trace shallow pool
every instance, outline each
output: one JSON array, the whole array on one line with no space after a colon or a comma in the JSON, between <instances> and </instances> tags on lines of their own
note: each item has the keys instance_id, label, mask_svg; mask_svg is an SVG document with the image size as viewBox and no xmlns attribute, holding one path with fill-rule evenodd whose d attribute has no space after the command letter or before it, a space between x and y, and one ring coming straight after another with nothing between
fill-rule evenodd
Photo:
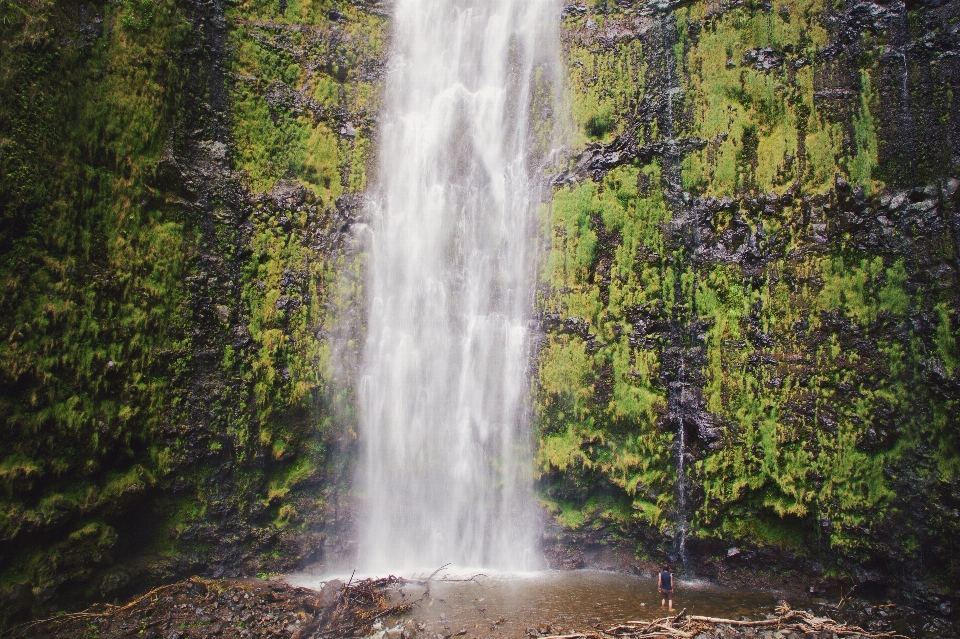
<instances>
[{"instance_id":1,"label":"shallow pool","mask_svg":"<svg viewBox=\"0 0 960 639\"><path fill-rule=\"evenodd\" d=\"M655 578L644 578L618 573L589 570L573 571L548 571L532 573L476 575L471 581L451 581L469 578L471 574L448 573L432 582L428 596L422 586L410 584L403 587L402 596L409 600L422 599L410 617L425 626L424 630L444 636L463 632L464 637L522 636L527 629L548 626L551 634L563 634L571 630L581 631L600 626L605 628L622 621L651 619L668 615L661 607ZM772 613L780 594L769 591L747 591L723 589L703 582L677 579L674 604L677 611L684 608L691 614L732 618L748 617L756 620ZM293 585L314 588L320 587L320 578L308 575L290 575L285 580Z\"/></svg>"}]
</instances>

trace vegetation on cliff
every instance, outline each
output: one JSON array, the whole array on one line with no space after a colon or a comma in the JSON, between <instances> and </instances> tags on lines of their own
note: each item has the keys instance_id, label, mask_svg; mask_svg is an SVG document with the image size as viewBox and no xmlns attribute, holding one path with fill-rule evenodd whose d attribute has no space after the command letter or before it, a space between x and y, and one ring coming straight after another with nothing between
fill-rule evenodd
<instances>
[{"instance_id":1,"label":"vegetation on cliff","mask_svg":"<svg viewBox=\"0 0 960 639\"><path fill-rule=\"evenodd\" d=\"M329 453L343 434L329 429L337 405L349 425L349 402L333 391L330 353L337 341L332 318L355 291L335 276L344 268L343 227L356 213L350 195L364 189L371 114L376 107L384 19L359 7L334 3L242 3L231 6L168 2L57 3L43 1L2 3L0 83L0 272L4 281L0 302L0 418L6 443L0 453L0 605L3 617L28 615L78 599L109 597L196 570L221 574L276 569L322 551L324 523L336 527L337 463Z\"/></svg>"},{"instance_id":2,"label":"vegetation on cliff","mask_svg":"<svg viewBox=\"0 0 960 639\"><path fill-rule=\"evenodd\" d=\"M808 567L826 577L850 573L882 583L890 572L931 579L948 592L960 569L945 542L955 534L960 450L956 437L958 300L956 230L960 121L954 94L957 6L905 8L867 3L831 5L805 0L780 3L704 3L631 6L603 1L568 7L563 24L570 96L583 150L560 178L543 226L552 244L543 268L544 291L538 303L547 331L536 384L541 484L545 501L570 531L596 531L603 543L638 539L637 553L723 555L729 545L773 549L817 560Z\"/></svg>"}]
</instances>

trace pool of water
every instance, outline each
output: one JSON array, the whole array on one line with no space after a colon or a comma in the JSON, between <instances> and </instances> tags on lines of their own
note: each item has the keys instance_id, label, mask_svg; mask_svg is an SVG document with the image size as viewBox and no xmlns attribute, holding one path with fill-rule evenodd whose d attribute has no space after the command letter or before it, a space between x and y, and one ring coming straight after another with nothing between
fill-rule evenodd
<instances>
[{"instance_id":1,"label":"pool of water","mask_svg":"<svg viewBox=\"0 0 960 639\"><path fill-rule=\"evenodd\" d=\"M656 579L602 571L581 570L577 571L548 571L532 573L479 575L468 581L452 581L469 578L470 574L449 574L432 582L428 596L423 587L412 583L403 587L402 596L409 600L424 597L409 617L426 626L425 631L446 636L464 631L464 638L476 638L501 636L520 637L530 628L549 626L550 634L563 634L572 630L581 631L599 627L607 628L619 622L652 619L669 615L661 606ZM773 611L780 594L770 591L749 591L724 589L702 582L676 579L674 605L677 611L686 607L688 613L737 619L743 616L760 620ZM285 580L293 585L312 588L320 588L320 579L309 575L291 575Z\"/></svg>"}]
</instances>

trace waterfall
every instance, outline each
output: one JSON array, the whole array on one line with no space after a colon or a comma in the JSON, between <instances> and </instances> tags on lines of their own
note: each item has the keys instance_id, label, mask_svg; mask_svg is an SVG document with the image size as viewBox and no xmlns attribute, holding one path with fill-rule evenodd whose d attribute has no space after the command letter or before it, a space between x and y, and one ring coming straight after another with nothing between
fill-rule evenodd
<instances>
[{"instance_id":1,"label":"waterfall","mask_svg":"<svg viewBox=\"0 0 960 639\"><path fill-rule=\"evenodd\" d=\"M377 186L371 198L372 234L366 296L369 304L359 408L363 456L359 562L362 571L378 573L432 569L447 563L511 570L537 567L526 394L529 386L529 328L534 296L537 184L531 162L531 111L535 90L556 67L558 8L551 0L398 0L395 8L390 61L381 126Z\"/></svg>"}]
</instances>

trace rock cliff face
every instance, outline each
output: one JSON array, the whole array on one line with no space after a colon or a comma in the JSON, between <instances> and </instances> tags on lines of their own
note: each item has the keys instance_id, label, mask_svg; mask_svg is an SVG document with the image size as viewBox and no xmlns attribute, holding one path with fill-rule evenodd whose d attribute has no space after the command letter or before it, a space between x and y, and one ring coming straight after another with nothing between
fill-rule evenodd
<instances>
[{"instance_id":1,"label":"rock cliff face","mask_svg":"<svg viewBox=\"0 0 960 639\"><path fill-rule=\"evenodd\" d=\"M799 2L602 3L569 5L563 19L573 119L583 149L555 179L554 199L543 225L547 248L539 306L545 333L537 369L538 463L545 500L559 522L544 538L555 561L577 566L584 547L629 546L635 558L683 557L700 572L722 580L746 566L777 584L801 578L811 586L841 577L917 593L927 586L948 599L960 576L949 542L958 532L958 308L957 257L960 115L954 94L960 80L960 6L956 3Z\"/></svg>"},{"instance_id":2,"label":"rock cliff face","mask_svg":"<svg viewBox=\"0 0 960 639\"><path fill-rule=\"evenodd\" d=\"M352 453L349 364L350 299L359 293L350 229L358 217L382 66L384 19L375 3L285 2L39 2L4 3L0 62L0 183L2 292L0 296L0 420L5 443L0 450L0 616L15 619L92 599L112 599L184 573L235 574L287 569L340 551L331 533L347 524L339 499ZM333 367L332 350L343 350L339 368Z\"/></svg>"},{"instance_id":3,"label":"rock cliff face","mask_svg":"<svg viewBox=\"0 0 960 639\"><path fill-rule=\"evenodd\" d=\"M543 545L556 562L574 566L616 548L622 565L684 554L700 571L721 580L761 556L769 568L824 581L843 578L919 592L922 580L948 611L960 568L949 543L960 531L958 224L960 220L960 8L957 3L663 2L597 1L565 6L561 17L571 117L552 114L569 133L569 159L552 173L552 202L544 207L539 315L543 331L533 375L540 491L551 518ZM92 599L112 599L188 572L221 576L283 570L350 552L348 483L354 450L353 366L363 326L362 252L357 241L384 64L388 12L375 1L11 1L0 6L0 335L0 616L7 621Z\"/></svg>"}]
</instances>

